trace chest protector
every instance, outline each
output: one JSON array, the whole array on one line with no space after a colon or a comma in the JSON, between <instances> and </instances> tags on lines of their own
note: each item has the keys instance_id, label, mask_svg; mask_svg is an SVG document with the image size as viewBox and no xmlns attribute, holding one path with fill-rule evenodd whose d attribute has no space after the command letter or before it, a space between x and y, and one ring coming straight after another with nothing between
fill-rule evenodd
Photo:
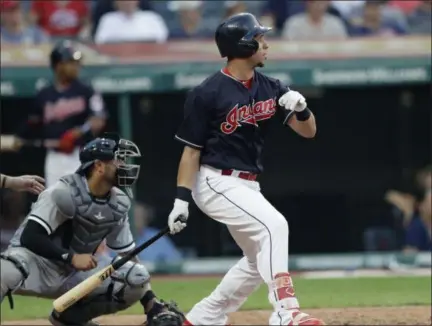
<instances>
[{"instance_id":1,"label":"chest protector","mask_svg":"<svg viewBox=\"0 0 432 326\"><path fill-rule=\"evenodd\" d=\"M84 180L79 174L72 174L59 179L68 184L75 207L75 213L71 221L71 228L63 234L63 237L70 239L69 244L69 249L76 253L93 253L108 234L116 228L127 216L128 211L130 207L130 201L128 197L114 188L111 190L111 194L108 200L104 201L98 201L90 195Z\"/></svg>"}]
</instances>

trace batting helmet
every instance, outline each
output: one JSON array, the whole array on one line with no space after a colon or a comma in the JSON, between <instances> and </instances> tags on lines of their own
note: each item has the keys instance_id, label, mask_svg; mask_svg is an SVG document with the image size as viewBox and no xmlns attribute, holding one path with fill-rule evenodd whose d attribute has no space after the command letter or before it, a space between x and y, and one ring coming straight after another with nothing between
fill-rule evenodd
<instances>
[{"instance_id":1,"label":"batting helmet","mask_svg":"<svg viewBox=\"0 0 432 326\"><path fill-rule=\"evenodd\" d=\"M74 48L72 42L68 40L64 40L56 44L54 48L52 50L50 56L50 64L53 69L56 65L61 62L74 61L80 61L82 58L82 53Z\"/></svg>"},{"instance_id":2,"label":"batting helmet","mask_svg":"<svg viewBox=\"0 0 432 326\"><path fill-rule=\"evenodd\" d=\"M263 26L259 23L255 16L249 13L241 13L230 17L220 24L217 29L215 35L215 40L222 57L243 58L247 58L256 53L259 47L258 43L254 38L258 35L263 34L271 30L271 28Z\"/></svg>"},{"instance_id":3,"label":"batting helmet","mask_svg":"<svg viewBox=\"0 0 432 326\"><path fill-rule=\"evenodd\" d=\"M103 137L97 138L87 143L80 151L80 159L81 165L75 173L84 174L93 165L96 160L105 161L115 160L117 168L116 186L122 187L132 199L133 196L131 187L138 178L140 170L140 164L132 164L131 161L135 158L141 157L140 151L136 144L129 140L122 139L116 134L105 133Z\"/></svg>"}]
</instances>

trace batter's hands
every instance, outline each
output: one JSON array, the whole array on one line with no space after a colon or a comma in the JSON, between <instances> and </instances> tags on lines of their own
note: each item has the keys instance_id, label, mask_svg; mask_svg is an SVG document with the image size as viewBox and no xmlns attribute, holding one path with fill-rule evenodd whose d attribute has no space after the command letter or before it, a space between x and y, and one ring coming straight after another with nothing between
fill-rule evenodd
<instances>
[{"instance_id":1,"label":"batter's hands","mask_svg":"<svg viewBox=\"0 0 432 326\"><path fill-rule=\"evenodd\" d=\"M43 184L46 181L42 177L34 175L25 175L16 177L6 176L2 176L6 179L5 183L5 187L13 190L20 191L25 191L30 192L37 195L41 193L45 188Z\"/></svg>"},{"instance_id":2,"label":"batter's hands","mask_svg":"<svg viewBox=\"0 0 432 326\"><path fill-rule=\"evenodd\" d=\"M78 140L81 135L81 131L78 129L70 129L63 134L60 139L59 146L59 150L63 152L68 154L72 153L75 149L77 140Z\"/></svg>"},{"instance_id":3,"label":"batter's hands","mask_svg":"<svg viewBox=\"0 0 432 326\"><path fill-rule=\"evenodd\" d=\"M169 216L168 221L168 225L170 229L170 233L173 234L179 233L181 231L186 227L186 222L188 218L189 214L188 205L190 204L187 202L179 199L175 199L174 206ZM183 221L178 220L181 217Z\"/></svg>"},{"instance_id":4,"label":"batter's hands","mask_svg":"<svg viewBox=\"0 0 432 326\"><path fill-rule=\"evenodd\" d=\"M299 112L301 112L307 108L307 105L305 97L303 95L296 91L291 90L281 96L278 102L280 106L281 106L288 110Z\"/></svg>"},{"instance_id":5,"label":"batter's hands","mask_svg":"<svg viewBox=\"0 0 432 326\"><path fill-rule=\"evenodd\" d=\"M87 271L93 269L97 266L97 263L94 257L90 254L74 254L72 258L72 262L71 262L74 268L80 271Z\"/></svg>"}]
</instances>

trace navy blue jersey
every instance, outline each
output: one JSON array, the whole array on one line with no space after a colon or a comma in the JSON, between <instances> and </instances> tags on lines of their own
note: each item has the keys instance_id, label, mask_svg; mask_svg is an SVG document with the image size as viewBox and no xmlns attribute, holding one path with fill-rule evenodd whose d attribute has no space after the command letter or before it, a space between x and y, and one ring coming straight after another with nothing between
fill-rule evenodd
<instances>
[{"instance_id":1,"label":"navy blue jersey","mask_svg":"<svg viewBox=\"0 0 432 326\"><path fill-rule=\"evenodd\" d=\"M42 137L46 139L59 139L63 133L72 128L80 127L92 116L106 117L106 113L102 97L90 86L76 79L66 90L59 91L53 84L47 86L40 90L36 96L36 102L32 115L38 119L43 125L43 133Z\"/></svg>"},{"instance_id":2,"label":"navy blue jersey","mask_svg":"<svg viewBox=\"0 0 432 326\"><path fill-rule=\"evenodd\" d=\"M280 107L277 100L290 89L277 80L256 72L249 89L241 82L221 70L208 78L201 84L190 91L185 102L184 113L184 119L175 137L179 141L190 147L201 150L201 164L206 164L218 169L231 169L259 173L263 171L261 156L263 150L264 138L269 120L276 115L280 116L285 125L294 112Z\"/></svg>"}]
</instances>

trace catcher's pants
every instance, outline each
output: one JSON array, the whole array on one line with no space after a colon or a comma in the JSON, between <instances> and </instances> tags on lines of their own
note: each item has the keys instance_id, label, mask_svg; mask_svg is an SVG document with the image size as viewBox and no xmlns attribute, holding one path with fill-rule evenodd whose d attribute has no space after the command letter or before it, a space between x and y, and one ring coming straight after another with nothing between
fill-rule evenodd
<instances>
[{"instance_id":1,"label":"catcher's pants","mask_svg":"<svg viewBox=\"0 0 432 326\"><path fill-rule=\"evenodd\" d=\"M76 147L74 151L70 154L63 153L58 151L48 150L46 155L45 162L45 167L44 171L45 179L45 186L49 187L54 184L62 177L68 174L72 174L77 170L80 165L79 154L79 147Z\"/></svg>"},{"instance_id":2,"label":"catcher's pants","mask_svg":"<svg viewBox=\"0 0 432 326\"><path fill-rule=\"evenodd\" d=\"M49 298L56 298L69 290L99 270L111 264L112 258L104 254L96 256L98 265L95 269L85 272L78 272L66 269L58 264L37 255L23 247L10 247L1 254L1 294L0 299L1 303L9 290L14 293ZM70 324L77 325L102 315L113 313L126 309L140 300L148 289L150 276L148 272L144 266L130 261L124 265L79 303L68 309L62 314L67 314L68 319L77 322Z\"/></svg>"},{"instance_id":3,"label":"catcher's pants","mask_svg":"<svg viewBox=\"0 0 432 326\"><path fill-rule=\"evenodd\" d=\"M231 235L243 251L244 257L235 265L231 268L218 286L210 295L194 306L186 318L194 325L225 325L227 321L227 313L235 311L242 305L250 294L264 281L269 287L269 294L268 299L275 309L270 319L270 325L278 324L287 325L291 318L293 309L298 309L299 305L294 293L292 283L288 273L288 225L286 220L264 197L260 191L260 186L258 182L238 178L239 171L235 171L231 176L222 175L222 171L206 166L201 166L193 192L193 198L198 207L207 215L217 221L226 225Z\"/></svg>"}]
</instances>

